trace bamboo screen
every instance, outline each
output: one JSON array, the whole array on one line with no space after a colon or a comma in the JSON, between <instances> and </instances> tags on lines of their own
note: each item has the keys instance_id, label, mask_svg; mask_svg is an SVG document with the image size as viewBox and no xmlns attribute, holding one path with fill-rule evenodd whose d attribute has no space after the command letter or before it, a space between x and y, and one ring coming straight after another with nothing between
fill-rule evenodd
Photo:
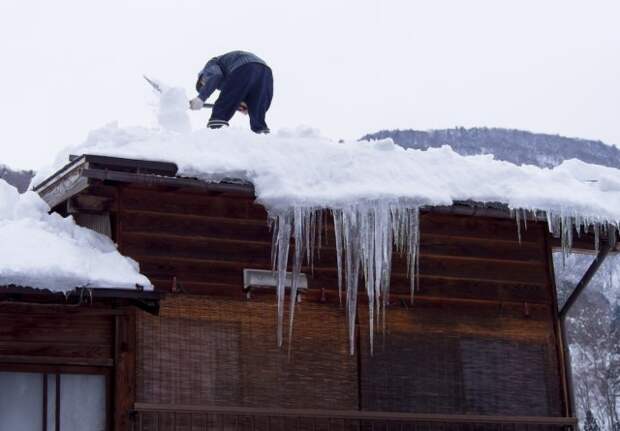
<instances>
[{"instance_id":1,"label":"bamboo screen","mask_svg":"<svg viewBox=\"0 0 620 431\"><path fill-rule=\"evenodd\" d=\"M142 314L138 320L138 401L156 403L331 409L358 409L357 363L355 358L348 355L344 313L335 306L320 304L301 303L296 314L294 343L290 362L286 347L280 350L275 345L275 302L272 295L263 300L239 301L207 298L203 296L178 296L163 300L160 316L155 317Z\"/></svg>"},{"instance_id":2,"label":"bamboo screen","mask_svg":"<svg viewBox=\"0 0 620 431\"><path fill-rule=\"evenodd\" d=\"M361 405L363 410L426 413L537 416L561 416L560 381L549 309L546 305L531 306L526 316L522 307L496 304L490 305L454 303L432 304L419 302L413 307L392 307L387 314L387 332L385 336L377 335L374 355L370 356L367 338L367 325L362 324L361 345Z\"/></svg>"},{"instance_id":3,"label":"bamboo screen","mask_svg":"<svg viewBox=\"0 0 620 431\"><path fill-rule=\"evenodd\" d=\"M184 295L170 297L162 302L161 316L157 317L142 314L138 320L138 401L154 403L353 410L394 411L429 413L537 416L561 416L560 388L551 321L548 306L530 306L527 316L521 307L472 304L435 304L420 302L411 308L401 304L390 307L387 316L387 334L376 334L374 357L369 354L368 332L364 307L360 306L358 352L354 357L349 356L344 313L337 305L302 302L297 309L292 357L288 359L286 347L279 351L275 344L275 301L271 295L259 300L241 301Z\"/></svg>"}]
</instances>

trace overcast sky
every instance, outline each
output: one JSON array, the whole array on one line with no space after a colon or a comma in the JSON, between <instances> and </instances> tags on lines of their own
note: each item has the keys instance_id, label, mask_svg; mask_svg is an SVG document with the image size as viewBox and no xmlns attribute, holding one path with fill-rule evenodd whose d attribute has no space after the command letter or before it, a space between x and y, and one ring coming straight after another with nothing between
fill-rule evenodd
<instances>
[{"instance_id":1,"label":"overcast sky","mask_svg":"<svg viewBox=\"0 0 620 431\"><path fill-rule=\"evenodd\" d=\"M130 1L0 0L0 137L2 144L1 162L17 168L34 168L49 163L60 148L81 142L89 131L117 119L123 125L153 125L153 97L142 78L143 73L186 88L191 98L197 72L210 57L233 49L253 50L273 67L276 93L267 119L272 129L307 124L334 138L358 138L367 132L394 128L505 127L602 140L620 146L620 0L440 0L414 1L364 0L346 1L328 0L294 1L287 0L180 1L136 0ZM195 127L204 126L210 111L191 112ZM246 126L246 117L236 119L232 124Z\"/></svg>"}]
</instances>

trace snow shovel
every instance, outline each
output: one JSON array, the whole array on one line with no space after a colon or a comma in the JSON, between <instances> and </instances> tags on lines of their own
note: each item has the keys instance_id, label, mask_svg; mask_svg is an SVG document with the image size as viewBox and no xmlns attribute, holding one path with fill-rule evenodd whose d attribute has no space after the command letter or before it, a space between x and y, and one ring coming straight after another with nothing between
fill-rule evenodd
<instances>
[{"instance_id":1,"label":"snow shovel","mask_svg":"<svg viewBox=\"0 0 620 431\"><path fill-rule=\"evenodd\" d=\"M150 79L145 75L143 75L144 79L158 92L161 93L162 91L162 89L158 83ZM203 107L208 108L213 108L214 104L210 103L204 103Z\"/></svg>"}]
</instances>

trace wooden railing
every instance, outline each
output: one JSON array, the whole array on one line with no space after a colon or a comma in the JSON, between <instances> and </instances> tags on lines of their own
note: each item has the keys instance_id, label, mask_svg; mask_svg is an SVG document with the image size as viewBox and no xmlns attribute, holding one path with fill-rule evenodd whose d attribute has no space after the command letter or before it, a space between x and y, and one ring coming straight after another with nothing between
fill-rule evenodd
<instances>
[{"instance_id":1,"label":"wooden railing","mask_svg":"<svg viewBox=\"0 0 620 431\"><path fill-rule=\"evenodd\" d=\"M487 416L473 415L445 415L386 412L264 408L224 407L136 403L132 414L135 431L273 431L416 431L561 431L572 431L576 429L576 418L559 417Z\"/></svg>"}]
</instances>

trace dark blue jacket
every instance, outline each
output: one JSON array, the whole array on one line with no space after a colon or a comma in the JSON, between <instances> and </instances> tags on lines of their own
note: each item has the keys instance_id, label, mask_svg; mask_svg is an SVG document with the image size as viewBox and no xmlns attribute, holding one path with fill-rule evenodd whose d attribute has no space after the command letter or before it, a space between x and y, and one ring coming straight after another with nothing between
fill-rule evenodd
<instances>
[{"instance_id":1,"label":"dark blue jacket","mask_svg":"<svg viewBox=\"0 0 620 431\"><path fill-rule=\"evenodd\" d=\"M251 53L243 51L234 51L215 57L208 61L198 76L198 80L196 84L196 89L199 93L199 97L204 101L217 89L221 89L225 83L228 76L239 67L249 63L258 63L267 66L265 62L257 56Z\"/></svg>"}]
</instances>

